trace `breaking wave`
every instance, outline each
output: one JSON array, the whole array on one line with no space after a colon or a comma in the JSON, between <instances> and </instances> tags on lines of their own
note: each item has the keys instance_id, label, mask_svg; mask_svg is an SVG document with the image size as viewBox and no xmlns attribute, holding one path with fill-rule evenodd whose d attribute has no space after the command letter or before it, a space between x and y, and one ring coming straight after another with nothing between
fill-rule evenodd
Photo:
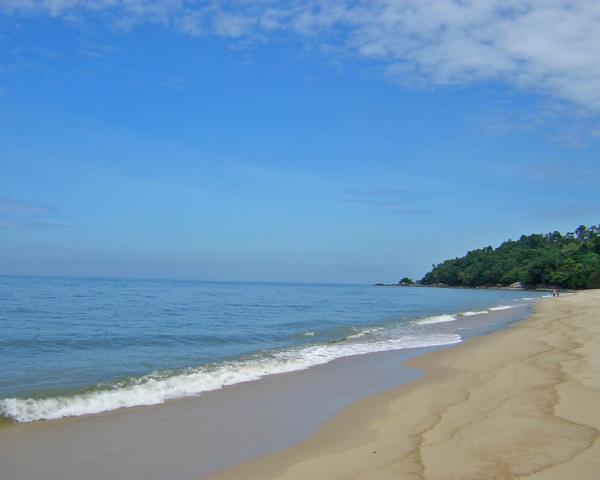
<instances>
[{"instance_id":1,"label":"breaking wave","mask_svg":"<svg viewBox=\"0 0 600 480\"><path fill-rule=\"evenodd\" d=\"M467 317L472 316L489 314L489 311L487 310L484 310L480 311L469 311L463 312L459 315Z\"/></svg>"},{"instance_id":2,"label":"breaking wave","mask_svg":"<svg viewBox=\"0 0 600 480\"><path fill-rule=\"evenodd\" d=\"M447 322L456 321L457 319L455 315L447 314L440 315L423 318L414 322L420 325L425 325L439 323Z\"/></svg>"},{"instance_id":3,"label":"breaking wave","mask_svg":"<svg viewBox=\"0 0 600 480\"><path fill-rule=\"evenodd\" d=\"M268 375L303 370L313 366L327 363L338 358L378 352L460 343L461 337L457 334L431 334L427 335L407 335L367 342L344 342L297 347L279 351L263 352L238 360L216 363L180 371L163 371L129 379L109 385L100 385L94 389L70 395L41 398L7 398L0 400L0 414L21 423L100 413L127 407L161 404L169 400L198 395L204 392L221 389L226 386L256 380ZM430 317L429 321L450 321L451 315Z\"/></svg>"}]
</instances>

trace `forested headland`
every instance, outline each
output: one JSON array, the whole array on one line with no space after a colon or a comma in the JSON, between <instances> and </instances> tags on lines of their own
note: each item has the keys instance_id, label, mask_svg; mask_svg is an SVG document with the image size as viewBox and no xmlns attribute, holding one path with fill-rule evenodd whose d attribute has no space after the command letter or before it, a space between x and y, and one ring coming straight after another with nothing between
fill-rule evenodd
<instances>
[{"instance_id":1,"label":"forested headland","mask_svg":"<svg viewBox=\"0 0 600 480\"><path fill-rule=\"evenodd\" d=\"M437 265L433 265L433 269L419 282L424 285L444 284L450 286L476 287L481 286L509 286L518 282L527 287L556 287L572 289L600 288L600 226L587 227L581 224L574 232L563 234L557 231L545 234L522 235L518 240L508 240L496 248L490 246L468 252L464 257L447 260Z\"/></svg>"}]
</instances>

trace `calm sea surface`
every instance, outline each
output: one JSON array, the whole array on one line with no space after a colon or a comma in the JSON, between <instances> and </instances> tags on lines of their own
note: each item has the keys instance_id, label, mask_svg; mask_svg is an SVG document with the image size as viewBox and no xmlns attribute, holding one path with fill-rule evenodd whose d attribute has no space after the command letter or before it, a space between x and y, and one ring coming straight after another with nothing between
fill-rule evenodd
<instances>
[{"instance_id":1,"label":"calm sea surface","mask_svg":"<svg viewBox=\"0 0 600 480\"><path fill-rule=\"evenodd\" d=\"M298 370L346 356L381 351L461 342L461 325L476 318L481 322L492 320L494 312L522 306L540 296L540 292L414 288L389 288L353 285L241 283L13 277L0 277L0 415L22 422L101 412L129 406L155 404L275 373Z\"/></svg>"}]
</instances>

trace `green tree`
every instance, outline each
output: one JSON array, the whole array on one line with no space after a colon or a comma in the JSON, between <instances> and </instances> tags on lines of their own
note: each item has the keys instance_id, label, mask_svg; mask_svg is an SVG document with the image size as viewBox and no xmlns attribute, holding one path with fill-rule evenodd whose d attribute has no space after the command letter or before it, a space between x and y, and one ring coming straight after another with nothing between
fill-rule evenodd
<instances>
[{"instance_id":1,"label":"green tree","mask_svg":"<svg viewBox=\"0 0 600 480\"><path fill-rule=\"evenodd\" d=\"M516 241L508 240L495 249L490 246L481 249L469 251L464 257L448 260L436 265L420 280L424 284L441 283L454 286L508 285L518 282L530 286L543 285L570 288L600 288L600 226L590 226L581 225L574 230L564 235L557 231L544 234L523 235Z\"/></svg>"}]
</instances>

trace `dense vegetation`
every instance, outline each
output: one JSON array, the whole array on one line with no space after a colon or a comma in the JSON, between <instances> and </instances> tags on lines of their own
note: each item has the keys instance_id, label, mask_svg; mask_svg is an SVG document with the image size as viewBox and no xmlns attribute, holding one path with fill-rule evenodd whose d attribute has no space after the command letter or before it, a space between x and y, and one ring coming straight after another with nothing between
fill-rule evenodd
<instances>
[{"instance_id":1,"label":"dense vegetation","mask_svg":"<svg viewBox=\"0 0 600 480\"><path fill-rule=\"evenodd\" d=\"M497 248L488 247L468 252L466 256L446 261L433 267L432 271L425 275L420 283L428 285L439 283L454 286L508 286L519 281L523 286L551 286L576 289L585 288L600 288L600 225L588 228L582 225L575 230L564 235L556 231L552 233L524 235L518 240L505 242Z\"/></svg>"}]
</instances>

